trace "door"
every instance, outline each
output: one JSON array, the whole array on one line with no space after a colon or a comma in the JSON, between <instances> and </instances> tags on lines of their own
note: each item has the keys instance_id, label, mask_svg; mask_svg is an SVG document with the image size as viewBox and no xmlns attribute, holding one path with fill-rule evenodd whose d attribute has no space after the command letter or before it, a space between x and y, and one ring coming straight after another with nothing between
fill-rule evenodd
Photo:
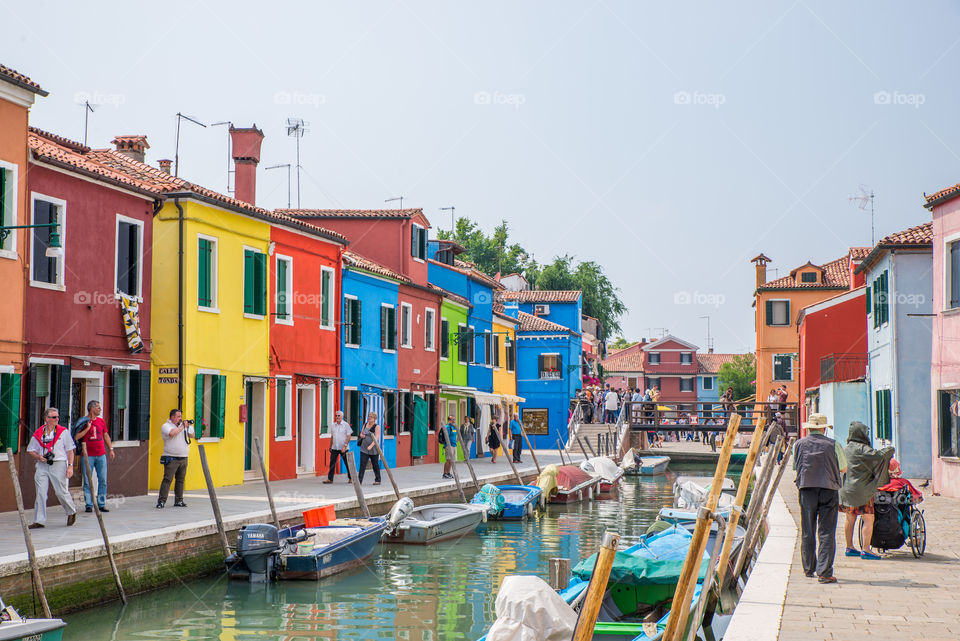
<instances>
[{"instance_id":1,"label":"door","mask_svg":"<svg viewBox=\"0 0 960 641\"><path fill-rule=\"evenodd\" d=\"M254 384L251 382L245 382L245 396L247 411L245 424L244 455L244 472L252 470L253 437L254 407Z\"/></svg>"},{"instance_id":2,"label":"door","mask_svg":"<svg viewBox=\"0 0 960 641\"><path fill-rule=\"evenodd\" d=\"M315 418L315 386L310 386L297 387L296 420L297 448L297 461L298 473L313 473L315 466L314 462L316 437Z\"/></svg>"}]
</instances>

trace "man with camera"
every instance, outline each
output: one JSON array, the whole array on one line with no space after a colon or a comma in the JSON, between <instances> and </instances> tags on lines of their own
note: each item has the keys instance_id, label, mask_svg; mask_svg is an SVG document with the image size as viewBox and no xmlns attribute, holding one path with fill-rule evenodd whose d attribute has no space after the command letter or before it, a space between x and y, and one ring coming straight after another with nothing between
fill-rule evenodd
<instances>
[{"instance_id":1,"label":"man with camera","mask_svg":"<svg viewBox=\"0 0 960 641\"><path fill-rule=\"evenodd\" d=\"M46 410L44 416L44 425L33 434L27 449L28 454L36 460L35 479L36 494L34 522L27 527L31 529L44 528L46 520L46 505L49 486L52 485L56 496L67 513L67 526L74 525L76 518L76 508L68 489L68 479L73 476L74 468L75 445L67 428L58 424L60 411L52 407Z\"/></svg>"},{"instance_id":2,"label":"man with camera","mask_svg":"<svg viewBox=\"0 0 960 641\"><path fill-rule=\"evenodd\" d=\"M189 428L193 426L193 421L183 421L181 409L172 409L169 415L169 420L160 428L164 444L163 454L160 461L164 468L164 476L160 487L158 501L156 507L160 509L164 508L168 496L171 483L175 480L175 507L186 507L183 498L189 451Z\"/></svg>"},{"instance_id":3,"label":"man with camera","mask_svg":"<svg viewBox=\"0 0 960 641\"><path fill-rule=\"evenodd\" d=\"M91 475L95 473L97 480L97 490L96 497L100 512L107 512L111 511L106 507L107 473L107 454L112 461L115 457L112 441L108 433L105 421L101 416L102 409L100 403L94 399L87 403L88 414L77 422L74 439L78 444L86 442L88 459L92 474L88 474L86 467L81 464L85 502L85 512L89 513L93 511L93 496ZM82 449L76 453L82 456Z\"/></svg>"}]
</instances>

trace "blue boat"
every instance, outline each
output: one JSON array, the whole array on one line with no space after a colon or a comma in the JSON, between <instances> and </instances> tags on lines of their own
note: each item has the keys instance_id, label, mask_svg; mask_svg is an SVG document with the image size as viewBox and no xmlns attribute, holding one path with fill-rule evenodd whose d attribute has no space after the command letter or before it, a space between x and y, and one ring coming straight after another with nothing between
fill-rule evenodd
<instances>
[{"instance_id":1,"label":"blue boat","mask_svg":"<svg viewBox=\"0 0 960 641\"><path fill-rule=\"evenodd\" d=\"M48 619L22 618L11 606L7 606L0 597L0 610L5 618L0 620L0 641L61 641L66 623L60 619Z\"/></svg>"},{"instance_id":2,"label":"blue boat","mask_svg":"<svg viewBox=\"0 0 960 641\"><path fill-rule=\"evenodd\" d=\"M488 517L495 520L519 520L532 517L537 509L542 503L542 490L539 486L523 485L509 485L493 486L485 485L482 491L471 500L472 505L487 505ZM489 487L498 490L499 495L504 500L492 504Z\"/></svg>"},{"instance_id":3,"label":"blue boat","mask_svg":"<svg viewBox=\"0 0 960 641\"><path fill-rule=\"evenodd\" d=\"M664 474L670 462L670 457L666 456L641 456L631 447L624 455L623 459L620 465L626 475L636 476L640 475L645 476L651 476Z\"/></svg>"}]
</instances>

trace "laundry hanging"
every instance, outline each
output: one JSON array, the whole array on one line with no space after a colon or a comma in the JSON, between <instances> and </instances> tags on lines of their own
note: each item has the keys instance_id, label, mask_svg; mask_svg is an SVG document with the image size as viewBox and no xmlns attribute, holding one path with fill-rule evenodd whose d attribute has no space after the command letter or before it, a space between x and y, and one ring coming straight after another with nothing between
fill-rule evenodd
<instances>
[{"instance_id":1,"label":"laundry hanging","mask_svg":"<svg viewBox=\"0 0 960 641\"><path fill-rule=\"evenodd\" d=\"M123 325L128 345L130 352L135 354L141 352L143 348L143 343L140 336L139 321L139 305L135 300L123 294L119 294L121 307Z\"/></svg>"}]
</instances>

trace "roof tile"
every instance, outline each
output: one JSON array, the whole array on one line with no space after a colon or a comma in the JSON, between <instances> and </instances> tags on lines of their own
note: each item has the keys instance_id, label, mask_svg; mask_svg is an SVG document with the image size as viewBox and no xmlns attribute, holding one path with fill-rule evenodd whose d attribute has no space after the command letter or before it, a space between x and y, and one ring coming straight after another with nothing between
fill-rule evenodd
<instances>
[{"instance_id":1,"label":"roof tile","mask_svg":"<svg viewBox=\"0 0 960 641\"><path fill-rule=\"evenodd\" d=\"M581 298L582 292L578 290L538 290L506 291L498 291L496 295L498 300L525 303L556 302L576 302Z\"/></svg>"},{"instance_id":2,"label":"roof tile","mask_svg":"<svg viewBox=\"0 0 960 641\"><path fill-rule=\"evenodd\" d=\"M377 262L351 251L345 251L343 254L343 263L347 266L352 267L397 280L401 282L407 283L411 282L411 279L398 273L383 265Z\"/></svg>"},{"instance_id":3,"label":"roof tile","mask_svg":"<svg viewBox=\"0 0 960 641\"><path fill-rule=\"evenodd\" d=\"M277 209L278 212L297 218L361 218L406 219L418 215L422 215L422 208L363 210L317 209L304 209Z\"/></svg>"},{"instance_id":4,"label":"roof tile","mask_svg":"<svg viewBox=\"0 0 960 641\"><path fill-rule=\"evenodd\" d=\"M866 247L852 247L847 255L824 264L817 266L823 271L822 282L814 283L797 282L793 276L785 276L765 283L758 288L762 290L773 289L848 289L850 285L849 272L849 262L851 258L856 261L860 261L868 256L872 248Z\"/></svg>"},{"instance_id":5,"label":"roof tile","mask_svg":"<svg viewBox=\"0 0 960 641\"><path fill-rule=\"evenodd\" d=\"M4 65L0 64L0 79L6 80L14 84L41 96L47 96L48 92L44 90L35 82L25 75L15 70Z\"/></svg>"},{"instance_id":6,"label":"roof tile","mask_svg":"<svg viewBox=\"0 0 960 641\"><path fill-rule=\"evenodd\" d=\"M518 331L526 332L535 331L569 333L575 335L580 335L564 326L530 314L520 311L516 320L519 322Z\"/></svg>"}]
</instances>

